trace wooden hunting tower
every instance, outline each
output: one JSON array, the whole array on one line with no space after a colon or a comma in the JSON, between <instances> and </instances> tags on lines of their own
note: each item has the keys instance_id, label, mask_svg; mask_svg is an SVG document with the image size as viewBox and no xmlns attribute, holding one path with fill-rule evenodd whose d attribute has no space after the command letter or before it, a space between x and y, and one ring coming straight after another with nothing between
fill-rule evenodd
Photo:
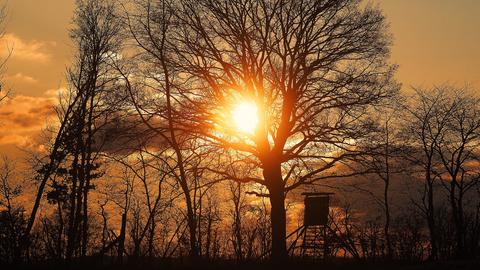
<instances>
[{"instance_id":1,"label":"wooden hunting tower","mask_svg":"<svg viewBox=\"0 0 480 270\"><path fill-rule=\"evenodd\" d=\"M328 220L329 208L329 196L332 193L301 193L305 196L304 203L304 225L306 226L323 225L327 225Z\"/></svg>"},{"instance_id":2,"label":"wooden hunting tower","mask_svg":"<svg viewBox=\"0 0 480 270\"><path fill-rule=\"evenodd\" d=\"M296 238L292 243L288 251L293 254L295 253L303 257L308 256L318 258L318 257L325 258L329 251L329 246L327 234L327 230L328 222L330 197L334 193L320 192L301 193L305 196L304 201L304 224L288 236L296 234Z\"/></svg>"}]
</instances>

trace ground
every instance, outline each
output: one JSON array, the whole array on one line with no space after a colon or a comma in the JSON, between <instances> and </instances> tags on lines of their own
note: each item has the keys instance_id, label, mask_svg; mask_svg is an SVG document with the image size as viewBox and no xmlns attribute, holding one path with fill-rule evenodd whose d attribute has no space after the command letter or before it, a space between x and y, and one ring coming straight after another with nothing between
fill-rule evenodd
<instances>
[{"instance_id":1,"label":"ground","mask_svg":"<svg viewBox=\"0 0 480 270\"><path fill-rule=\"evenodd\" d=\"M0 266L1 269L50 269L93 270L110 270L151 269L174 270L178 269L185 270L193 269L230 270L265 270L272 269L276 270L283 269L290 269L295 270L300 269L311 270L309 269L342 270L379 270L383 269L392 270L418 270L422 269L441 270L460 269L464 270L475 269L480 269L480 261L451 261L429 262L372 262L349 260L305 262L293 261L284 263L256 262L247 262L239 263L232 261L220 261L214 262L181 260L169 261L149 261L146 259L140 259L136 261L129 261L122 264L105 262L101 263L96 260L90 260L68 264L62 262L54 261L43 263L27 265L14 265Z\"/></svg>"}]
</instances>

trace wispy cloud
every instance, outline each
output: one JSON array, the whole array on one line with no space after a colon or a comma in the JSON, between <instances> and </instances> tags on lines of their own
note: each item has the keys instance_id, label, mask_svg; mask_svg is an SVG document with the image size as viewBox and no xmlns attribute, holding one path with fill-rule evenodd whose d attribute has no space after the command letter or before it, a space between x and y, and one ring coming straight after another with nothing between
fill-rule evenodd
<instances>
[{"instance_id":1,"label":"wispy cloud","mask_svg":"<svg viewBox=\"0 0 480 270\"><path fill-rule=\"evenodd\" d=\"M45 126L47 119L52 118L55 114L52 106L56 103L56 99L51 97L35 97L18 95L7 99L0 107L0 145L7 145L5 144L15 145L23 148L35 144L37 137Z\"/></svg>"},{"instance_id":2,"label":"wispy cloud","mask_svg":"<svg viewBox=\"0 0 480 270\"><path fill-rule=\"evenodd\" d=\"M34 83L38 82L38 80L28 75L27 75L20 72L12 75L5 75L4 78L5 80L13 82L13 83L18 82L30 83Z\"/></svg>"},{"instance_id":3,"label":"wispy cloud","mask_svg":"<svg viewBox=\"0 0 480 270\"><path fill-rule=\"evenodd\" d=\"M44 96L51 98L59 98L59 96L62 96L66 94L68 90L64 87L59 87L61 88L50 89L46 90L43 94L44 94Z\"/></svg>"},{"instance_id":4,"label":"wispy cloud","mask_svg":"<svg viewBox=\"0 0 480 270\"><path fill-rule=\"evenodd\" d=\"M8 33L3 36L2 41L2 49L1 54L2 58L7 57L11 53L11 58L22 60L34 61L41 62L45 62L51 59L51 54L47 53L48 48L56 46L56 43L52 42L47 42L35 40L24 40L12 33Z\"/></svg>"}]
</instances>

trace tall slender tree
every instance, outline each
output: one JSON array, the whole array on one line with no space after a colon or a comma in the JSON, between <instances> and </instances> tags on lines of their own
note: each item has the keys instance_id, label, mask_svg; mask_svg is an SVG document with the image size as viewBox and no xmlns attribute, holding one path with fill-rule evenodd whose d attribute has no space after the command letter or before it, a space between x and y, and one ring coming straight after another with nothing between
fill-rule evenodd
<instances>
[{"instance_id":1,"label":"tall slender tree","mask_svg":"<svg viewBox=\"0 0 480 270\"><path fill-rule=\"evenodd\" d=\"M210 152L203 142L188 132L182 131L177 122L182 109L179 104L179 91L177 83L180 73L172 61L174 56L171 49L172 34L176 23L175 16L174 1L146 1L136 1L132 9L128 11L125 19L133 40L136 45L134 62L138 63L133 70L126 71L124 66L122 72L128 88L133 105L142 122L158 139L157 151L153 154L157 160L167 165L169 177L175 180L181 190L185 208L189 242L189 256L198 257L201 252L201 243L202 235L200 235L202 196L202 190L208 188L208 184L202 181L205 172L203 164Z\"/></svg>"},{"instance_id":2,"label":"tall slender tree","mask_svg":"<svg viewBox=\"0 0 480 270\"><path fill-rule=\"evenodd\" d=\"M441 163L438 176L447 190L451 213L451 218L455 231L455 252L454 256L457 258L467 258L472 256L471 249L475 247L468 247L468 239L466 231L467 220L466 198L479 184L479 176L480 172L475 164L480 159L480 113L479 98L473 95L469 94L463 89L451 89L447 95L455 108L450 114L448 122L444 131L436 144L435 148Z\"/></svg>"},{"instance_id":3,"label":"tall slender tree","mask_svg":"<svg viewBox=\"0 0 480 270\"><path fill-rule=\"evenodd\" d=\"M408 112L405 126L406 140L412 151L410 151L410 159L416 164L422 167L424 181L424 185L421 204L419 206L426 218L429 231L430 249L430 259L434 260L438 258L439 246L438 248L439 234L438 225L436 219L435 187L439 185L439 180L440 173L439 169L440 161L436 149L445 133L452 114L457 108L458 104L450 99L445 91L441 89L437 89L437 91L428 91L420 89L415 89L415 98L411 99L415 102L406 108Z\"/></svg>"},{"instance_id":4,"label":"tall slender tree","mask_svg":"<svg viewBox=\"0 0 480 270\"><path fill-rule=\"evenodd\" d=\"M91 181L99 176L98 171L99 163L97 158L102 149L103 142L97 133L111 116L110 112L117 101L108 90L116 87L116 77L111 74L111 63L117 55L120 43L120 25L115 13L113 2L104 2L96 0L77 0L74 18L74 27L71 31L71 36L77 49L74 65L67 71L69 86L69 91L57 110L59 117L59 127L57 131L47 159L38 171L40 183L36 198L25 234L26 238L30 233L45 189L49 181L52 180L49 192L50 201L65 200L62 205L67 209L67 224L65 257L69 259L76 254L86 255L88 243L88 198L89 192L93 187Z\"/></svg>"}]
</instances>

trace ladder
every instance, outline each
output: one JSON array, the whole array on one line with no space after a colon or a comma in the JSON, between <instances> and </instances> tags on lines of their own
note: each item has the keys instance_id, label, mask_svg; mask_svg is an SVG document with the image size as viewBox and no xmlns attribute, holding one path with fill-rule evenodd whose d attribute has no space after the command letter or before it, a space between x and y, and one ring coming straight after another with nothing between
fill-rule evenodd
<instances>
[{"instance_id":1,"label":"ladder","mask_svg":"<svg viewBox=\"0 0 480 270\"><path fill-rule=\"evenodd\" d=\"M303 232L303 236L301 244L300 243L301 255L302 257L321 258L325 257L327 247L326 242L326 230L325 226L319 225L312 225L310 226L306 226Z\"/></svg>"}]
</instances>

